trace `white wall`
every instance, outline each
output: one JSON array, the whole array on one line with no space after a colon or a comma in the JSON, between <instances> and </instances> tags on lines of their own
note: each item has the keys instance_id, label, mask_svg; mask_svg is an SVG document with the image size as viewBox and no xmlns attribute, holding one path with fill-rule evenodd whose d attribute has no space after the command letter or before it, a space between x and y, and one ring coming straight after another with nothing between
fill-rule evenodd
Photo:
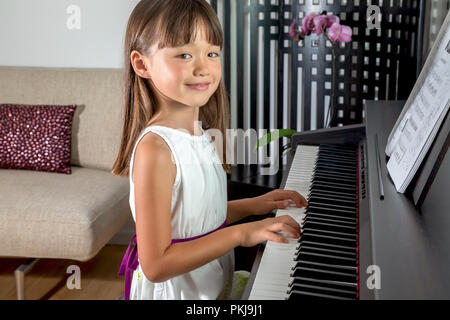
<instances>
[{"instance_id":1,"label":"white wall","mask_svg":"<svg viewBox=\"0 0 450 320\"><path fill-rule=\"evenodd\" d=\"M139 0L0 0L0 65L5 66L67 67L82 68L123 68L123 41L129 16ZM74 11L66 12L71 5L79 7L80 29L69 29L67 23L76 22L77 15Z\"/></svg>"}]
</instances>

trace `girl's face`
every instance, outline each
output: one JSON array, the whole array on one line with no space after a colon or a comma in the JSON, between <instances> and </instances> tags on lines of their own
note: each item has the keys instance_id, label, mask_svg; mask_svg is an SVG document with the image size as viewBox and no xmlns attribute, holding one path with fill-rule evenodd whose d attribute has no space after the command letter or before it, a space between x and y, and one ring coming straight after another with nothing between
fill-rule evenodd
<instances>
[{"instance_id":1,"label":"girl's face","mask_svg":"<svg viewBox=\"0 0 450 320\"><path fill-rule=\"evenodd\" d=\"M193 42L180 47L165 48L154 51L149 60L149 69L150 78L159 93L161 98L168 101L173 100L186 105L198 107L205 105L216 90L220 84L222 73L220 57L220 47L211 44L205 41L201 33ZM195 84L199 86L192 86Z\"/></svg>"}]
</instances>

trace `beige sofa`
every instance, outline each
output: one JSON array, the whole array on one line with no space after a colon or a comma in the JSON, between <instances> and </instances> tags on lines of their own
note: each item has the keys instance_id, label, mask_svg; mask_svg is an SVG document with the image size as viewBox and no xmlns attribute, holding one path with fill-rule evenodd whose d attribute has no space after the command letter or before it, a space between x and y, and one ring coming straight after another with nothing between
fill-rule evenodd
<instances>
[{"instance_id":1,"label":"beige sofa","mask_svg":"<svg viewBox=\"0 0 450 320\"><path fill-rule=\"evenodd\" d=\"M122 126L122 69L75 69L16 67L0 67L0 103L78 105L73 119L71 157L72 175L25 170L0 169L0 257L30 257L29 263L16 269L16 280L19 300L24 298L24 276L39 258L56 258L86 261L95 256L126 223L130 221L131 214L129 206L129 179L115 176L110 172L119 148Z\"/></svg>"}]
</instances>

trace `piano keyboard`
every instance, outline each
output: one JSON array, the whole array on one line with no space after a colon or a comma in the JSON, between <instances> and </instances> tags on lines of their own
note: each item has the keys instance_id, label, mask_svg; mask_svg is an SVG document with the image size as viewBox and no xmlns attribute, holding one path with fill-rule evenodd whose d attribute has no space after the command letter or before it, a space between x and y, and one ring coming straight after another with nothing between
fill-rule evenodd
<instances>
[{"instance_id":1,"label":"piano keyboard","mask_svg":"<svg viewBox=\"0 0 450 320\"><path fill-rule=\"evenodd\" d=\"M308 208L298 208L294 206L277 210L276 216L289 215L301 225L302 235L299 240L290 238L288 243L278 243L267 241L249 297L250 300L276 300L283 299L292 300L308 298L359 299L358 240L358 212L357 149L353 148L329 145L311 146L298 145L296 150L284 189L297 191L308 199Z\"/></svg>"}]
</instances>

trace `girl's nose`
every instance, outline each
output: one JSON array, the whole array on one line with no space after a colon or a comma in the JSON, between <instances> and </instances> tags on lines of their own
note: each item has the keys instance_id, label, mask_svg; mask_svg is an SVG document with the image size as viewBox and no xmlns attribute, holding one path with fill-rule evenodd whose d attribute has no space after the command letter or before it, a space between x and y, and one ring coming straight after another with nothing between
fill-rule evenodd
<instances>
[{"instance_id":1,"label":"girl's nose","mask_svg":"<svg viewBox=\"0 0 450 320\"><path fill-rule=\"evenodd\" d=\"M194 67L194 74L197 76L208 76L209 74L209 72L206 59L198 59Z\"/></svg>"},{"instance_id":2,"label":"girl's nose","mask_svg":"<svg viewBox=\"0 0 450 320\"><path fill-rule=\"evenodd\" d=\"M209 74L209 70L208 72L207 68L201 67L200 68L196 68L194 71L194 75L197 76L208 76Z\"/></svg>"}]
</instances>

